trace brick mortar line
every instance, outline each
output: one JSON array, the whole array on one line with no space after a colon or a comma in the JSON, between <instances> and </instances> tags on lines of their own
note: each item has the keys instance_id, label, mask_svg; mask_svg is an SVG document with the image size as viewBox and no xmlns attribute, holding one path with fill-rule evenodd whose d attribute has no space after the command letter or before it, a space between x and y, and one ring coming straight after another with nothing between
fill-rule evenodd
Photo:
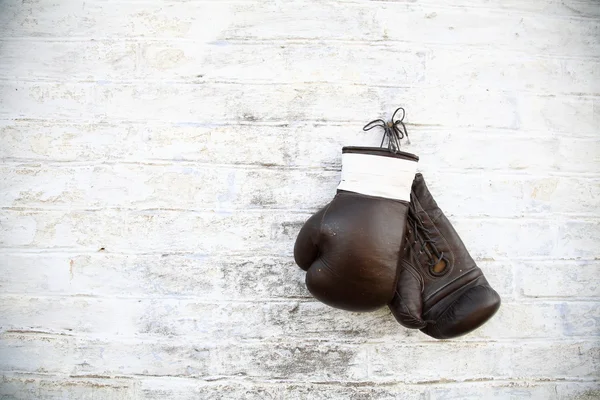
<instances>
[{"instance_id":1,"label":"brick mortar line","mask_svg":"<svg viewBox=\"0 0 600 400\"><path fill-rule=\"evenodd\" d=\"M74 43L95 43L106 44L110 43L123 44L127 43L142 44L155 43L159 42L196 44L208 47L219 47L220 42L233 46L263 46L267 47L281 45L314 48L327 43L334 42L337 46L342 45L351 47L379 48L400 54L411 53L421 53L427 55L440 50L434 45L430 49L427 44L390 39L374 40L332 39L327 37L311 39L275 38L267 39L245 38L238 38L222 39L208 42L204 40L191 39L182 37L116 36L102 37L42 36L5 36L0 38L0 42ZM519 54L526 58L563 61L583 61L600 62L600 55L584 55L574 56L544 53L535 54L525 50L514 50L494 49L495 54L502 53ZM445 51L465 54L464 46L473 47L472 52L478 54L484 54L489 55L489 48L482 45L456 44L443 44L439 47L447 48ZM388 45L391 43L399 43L416 44L413 48L402 47L402 49L396 49ZM600 15L597 19L600 22Z\"/></svg>"},{"instance_id":2,"label":"brick mortar line","mask_svg":"<svg viewBox=\"0 0 600 400\"><path fill-rule=\"evenodd\" d=\"M151 84L160 84L160 86L192 86L209 84L238 85L267 86L274 85L288 86L293 85L303 85L312 86L317 85L356 86L368 88L395 89L418 89L422 90L440 88L439 84L434 83L418 85L399 85L380 83L359 82L348 80L320 81L316 80L312 81L276 81L265 79L240 80L232 79L227 80L211 79L197 79L191 78L187 79L149 79L123 80L118 79L106 81L101 84L97 83L98 80L105 80L100 77L96 79L76 79L57 81L52 78L45 76L33 79L16 76L0 76L0 82L17 82L34 83L65 84L86 84L94 85L99 87L108 85L119 86L129 86ZM490 89L485 93L495 93L526 94L544 97L559 97L596 98L600 97L600 92L547 91L539 91L522 89L514 90ZM169 83L163 83L167 80Z\"/></svg>"},{"instance_id":3,"label":"brick mortar line","mask_svg":"<svg viewBox=\"0 0 600 400\"><path fill-rule=\"evenodd\" d=\"M585 262L600 263L600 258L568 258L546 257L539 256L537 257L497 257L493 259L485 258L475 258L475 262L490 263L501 263L508 262L513 263L517 262L536 263L554 263L562 266L565 262L570 263L580 263ZM10 248L0 247L0 254L9 255L39 254L50 255L76 255L89 256L94 255L98 257L115 256L129 256L133 255L141 257L148 257L160 255L164 255L164 252L150 253L97 252L99 251L86 252L71 248L72 252L64 251L55 252L50 250L41 249L40 253L28 252L21 251L16 253L10 253ZM249 259L254 260L267 258L293 261L293 255L274 255L250 253L236 253L228 255L207 255L195 253L191 251L188 252L180 251L166 254L167 256L178 257L185 257L189 256L193 257L199 255L214 260L228 260L232 258Z\"/></svg>"},{"instance_id":4,"label":"brick mortar line","mask_svg":"<svg viewBox=\"0 0 600 400\"><path fill-rule=\"evenodd\" d=\"M30 169L35 170L59 168L57 169L79 169L92 168L104 166L108 167L135 166L154 168L165 167L189 167L193 168L208 167L216 169L227 169L255 171L310 172L318 171L329 172L341 172L341 164L334 163L323 165L305 165L299 164L295 165L250 163L222 163L189 159L183 160L159 159L148 159L130 160L117 158L102 160L103 159L84 161L48 159L38 159L0 158L0 168ZM434 176L459 175L477 176L485 171L486 177L514 177L525 180L545 179L549 177L570 178L585 180L593 180L600 179L600 173L594 172L555 170L543 170L532 168L517 168L513 169L477 167L465 167L463 168L446 168L441 171L431 172ZM41 165L25 165L29 163L36 163ZM417 150L402 148L406 151Z\"/></svg>"},{"instance_id":5,"label":"brick mortar line","mask_svg":"<svg viewBox=\"0 0 600 400\"><path fill-rule=\"evenodd\" d=\"M210 341L199 346L208 349L217 349L233 345L244 346L252 346L256 345L266 347L274 344L295 345L328 345L336 347L372 346L390 344L406 347L416 346L423 347L437 347L447 345L459 347L468 347L480 344L492 344L495 348L520 347L518 341L527 343L531 345L558 345L590 344L600 349L600 344L597 336L549 337L516 337L501 339L485 338L467 339L467 336L449 341L441 341L430 339L423 333L423 340L407 339L399 340L397 337L401 332L384 337L376 338L371 337L357 338L344 338L340 341L334 338L328 338L324 339L318 336L312 337L301 336L293 337L286 333L267 337L231 337ZM185 338L194 337L203 337L199 335L178 335L174 336L164 335L141 335L128 336L116 334L97 334L81 332L65 333L39 331L35 330L3 329L0 333L0 339L6 340L6 336L13 337L25 336L29 338L66 339L72 341L81 342L118 343L124 344L131 343L189 347L197 347L197 344L187 342ZM404 332L409 330L398 325Z\"/></svg>"},{"instance_id":6,"label":"brick mortar line","mask_svg":"<svg viewBox=\"0 0 600 400\"><path fill-rule=\"evenodd\" d=\"M398 40L380 40L374 41L318 38L314 39L233 39L219 40L222 42L240 46L264 46L284 44L290 46L313 46L325 44L345 45L350 47L362 46L372 48L381 48L390 49L390 45L397 44L415 44L414 52L430 52L439 51L439 48L444 48L448 51L464 54L464 47L471 47L470 52L483 55L489 55L489 47L479 45L425 44L425 49L421 42L409 42ZM33 41L48 43L75 43L92 42L137 43L141 44L161 42L166 42L203 44L209 46L214 43L191 39L168 37L152 37L142 36L129 38L120 36L108 37L67 37L35 36L7 36L0 38L0 42ZM566 61L583 61L600 62L600 54L591 56L585 55L572 55L541 53L532 53L525 50L495 49L495 53L505 53L535 59Z\"/></svg>"},{"instance_id":7,"label":"brick mortar line","mask_svg":"<svg viewBox=\"0 0 600 400\"><path fill-rule=\"evenodd\" d=\"M262 43L277 44L300 43L311 43L335 45L346 44L351 45L357 43L369 46L374 45L384 45L388 46L399 45L415 45L428 46L435 50L435 48L447 48L458 51L468 48L482 53L490 51L488 45L482 44L472 44L466 43L457 45L440 42L427 42L383 39L377 40L357 40L343 39L309 38L253 39L231 38L223 38L218 42L229 43L242 43L246 42L259 44ZM158 37L136 36L125 37L121 36L89 37L84 36L76 37L28 36L4 36L4 40L11 39L16 40L35 39L46 38L49 42L54 38L53 42L106 41L139 42L144 41L148 42L152 41L161 42L175 41L180 42L192 42L199 43L194 39L190 39L167 37ZM587 56L559 53L534 53L505 45L496 47L495 51L521 55L526 55L533 58L541 58L565 60L596 60L599 56ZM588 37L592 38L593 34Z\"/></svg>"},{"instance_id":8,"label":"brick mortar line","mask_svg":"<svg viewBox=\"0 0 600 400\"><path fill-rule=\"evenodd\" d=\"M137 252L111 251L97 251L97 247L83 249L79 248L65 247L32 248L28 247L17 248L15 247L8 247L0 248L0 255L4 254L15 255L25 255L29 254L42 255L54 254L65 255L71 254L78 255L91 255L100 253L108 255L127 256L163 256L166 254L170 256L187 255L192 255L196 257L211 257L215 253L199 253L192 250L180 250L164 249L154 252ZM533 261L546 260L551 262L566 261L574 261L586 263L597 261L600 257L583 259L570 257L540 258L530 258L516 257L506 262L520 262L527 263ZM252 258L260 257L267 258L293 257L291 243L289 249L289 253L284 252L270 253L261 253L258 250L247 257ZM232 251L218 251L225 256L236 257L243 257L243 253ZM474 260L478 262L482 261Z\"/></svg>"},{"instance_id":9,"label":"brick mortar line","mask_svg":"<svg viewBox=\"0 0 600 400\"><path fill-rule=\"evenodd\" d=\"M120 212L166 212L215 215L222 213L227 213L231 216L245 213L254 214L287 213L295 215L310 215L316 212L321 208L296 209L287 207L277 208L266 207L248 208L221 208L216 205L215 207L195 208L139 207L141 208L116 206L78 207L66 205L62 207L52 207L0 206L0 211L15 212L56 213L62 212L68 214L82 212L98 213L119 211ZM520 214L502 216L496 215L462 215L450 213L445 214L453 221L516 221L543 222L552 221L556 222L556 218L563 218L559 223L572 222L584 222L589 223L600 222L600 216L595 213L566 213L524 212Z\"/></svg>"},{"instance_id":10,"label":"brick mortar line","mask_svg":"<svg viewBox=\"0 0 600 400\"><path fill-rule=\"evenodd\" d=\"M415 89L419 90L434 89L442 86L434 84L424 85L373 84L348 81L306 81L274 82L267 79L248 81L208 80L200 79L196 81L188 80L169 79L166 83L164 79L141 79L128 81L112 80L100 84L95 80L81 80L21 79L14 77L0 77L0 82L35 84L69 85L73 86L114 87L138 87L142 86L165 87L181 86L198 87L198 85L245 86L309 86L313 87L323 85L329 86L374 88L383 89ZM538 97L567 98L585 99L594 100L600 98L600 92L593 93L579 92L539 92L521 89L517 90L483 89L483 85L479 85L475 88L462 93L466 95L479 93L522 94L527 94Z\"/></svg>"},{"instance_id":11,"label":"brick mortar line","mask_svg":"<svg viewBox=\"0 0 600 400\"><path fill-rule=\"evenodd\" d=\"M236 305L253 304L257 303L279 305L299 303L325 306L312 297L265 297L245 298L219 300L218 298L209 298L190 295L173 295L169 296L161 295L137 296L128 296L104 294L66 293L46 293L32 292L4 293L0 294L0 299L40 299L45 300L68 299L76 300L79 299L86 299L102 301L113 300L117 300L125 302L133 302L141 300L154 301L165 300L173 300L198 304L213 305ZM600 296L593 297L577 296L568 297L534 296L522 296L516 297L504 295L505 301L501 304L534 306L545 305L554 305L567 303L571 304L586 305L591 305L600 304ZM3 327L4 331L9 328Z\"/></svg>"},{"instance_id":12,"label":"brick mortar line","mask_svg":"<svg viewBox=\"0 0 600 400\"><path fill-rule=\"evenodd\" d=\"M5 116L0 116L0 123L9 124L49 124L59 126L75 125L86 126L112 127L118 129L118 125L126 124L138 126L143 124L147 127L201 128L206 129L233 127L270 127L287 129L302 128L311 129L311 127L323 128L329 126L341 128L347 127L351 129L356 129L357 134L364 124L364 120L299 120L295 121L283 120L265 120L252 122L237 120L233 123L225 120L214 122L163 120L130 120L114 118L66 119L59 120L40 118L12 118ZM537 136L533 135L517 136L525 131L516 131L512 129L499 127L476 127L461 125L430 125L414 124L406 124L408 128L428 129L432 132L443 132L454 131L463 132L468 129L467 134L484 131L492 131L496 135L501 135L501 130L510 135L507 139L538 139L557 140L556 137L561 136L567 140L598 141L598 135L594 133L574 135L570 132L544 130L547 134Z\"/></svg>"},{"instance_id":13,"label":"brick mortar line","mask_svg":"<svg viewBox=\"0 0 600 400\"><path fill-rule=\"evenodd\" d=\"M249 376L241 378L237 375L214 377L202 380L184 375L162 375L122 374L102 375L85 373L76 375L63 373L38 372L14 370L0 370L0 374L8 378L39 379L58 378L67 381L84 381L119 380L115 383L123 382L158 381L171 382L175 379L181 381L188 381L201 386L216 386L230 383L241 384L249 382L274 386L284 384L300 384L320 386L361 387L373 388L378 387L400 387L412 386L426 389L426 385L452 386L485 385L490 383L505 384L511 387L513 383L532 384L539 384L600 383L600 380L592 378L563 377L549 378L519 378L497 379L493 377L485 379L478 378L452 381L447 380L414 382L353 380L332 380L328 381L314 380L300 380L273 378L272 379Z\"/></svg>"},{"instance_id":14,"label":"brick mortar line","mask_svg":"<svg viewBox=\"0 0 600 400\"><path fill-rule=\"evenodd\" d=\"M218 260L223 259L250 259L248 260L276 259L293 261L293 253L286 254L260 253L254 252L250 253L234 252L221 253L217 255L213 253L201 253L191 250L148 252L99 251L90 249L83 250L79 248L72 247L46 248L32 248L0 247L0 255L10 255L14 256L29 255L42 255L46 256L51 255L61 256L65 255L78 256L86 256L109 257L113 256L122 257L134 256L139 257L155 257L157 256L186 257ZM500 256L488 257L484 257L486 256L473 259L477 262L482 263L516 263L520 262L525 263L553 263L562 266L565 262L574 264L585 263L596 263L600 264L600 256L587 258L577 257L550 257L544 256L522 257L504 257Z\"/></svg>"},{"instance_id":15,"label":"brick mortar line","mask_svg":"<svg viewBox=\"0 0 600 400\"><path fill-rule=\"evenodd\" d=\"M105 118L99 117L84 119L76 119L9 117L0 115L0 123L10 123L30 125L34 124L71 125L90 126L90 125L119 127L124 124L139 126L208 128L239 127L254 127L259 126L288 129L309 128L315 127L322 128L334 126L338 128L350 128L355 129L357 134L363 134L361 130L367 119L356 120L352 119L337 120L321 119L288 120L284 119L269 119L250 121L242 119L238 120L213 120L206 122L199 120L137 120L118 118ZM450 130L457 131L469 135L476 135L483 130L498 136L513 135L517 138L557 140L562 137L566 140L599 141L597 134L573 135L572 131L555 131L548 129L518 129L502 127L457 125L443 124L425 124L406 121L406 127L413 129L425 129L435 132L446 132ZM387 111L382 111L380 117Z\"/></svg>"}]
</instances>

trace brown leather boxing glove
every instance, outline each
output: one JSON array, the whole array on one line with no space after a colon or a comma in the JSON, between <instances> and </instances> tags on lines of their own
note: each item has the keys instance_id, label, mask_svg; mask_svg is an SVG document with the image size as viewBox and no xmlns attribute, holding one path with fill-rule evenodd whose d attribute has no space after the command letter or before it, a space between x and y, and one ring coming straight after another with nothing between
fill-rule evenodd
<instances>
[{"instance_id":1,"label":"brown leather boxing glove","mask_svg":"<svg viewBox=\"0 0 600 400\"><path fill-rule=\"evenodd\" d=\"M342 151L342 164L341 181L334 199L306 221L297 238L294 249L294 257L297 264L306 272L306 286L313 296L322 302L333 307L353 311L371 311L386 305L392 300L395 291L400 247L404 241L411 186L415 174L418 157L410 153L394 152L381 148L357 147L344 147Z\"/></svg>"},{"instance_id":2,"label":"brown leather boxing glove","mask_svg":"<svg viewBox=\"0 0 600 400\"><path fill-rule=\"evenodd\" d=\"M402 247L402 258L399 268L396 294L389 306L393 314L400 324L406 327L419 329L427 335L440 339L452 338L466 334L481 326L493 316L499 308L501 301L499 295L489 284L483 274L470 255L454 228L438 206L429 191L421 174L416 174L412 187L410 207L408 218L407 238Z\"/></svg>"}]
</instances>

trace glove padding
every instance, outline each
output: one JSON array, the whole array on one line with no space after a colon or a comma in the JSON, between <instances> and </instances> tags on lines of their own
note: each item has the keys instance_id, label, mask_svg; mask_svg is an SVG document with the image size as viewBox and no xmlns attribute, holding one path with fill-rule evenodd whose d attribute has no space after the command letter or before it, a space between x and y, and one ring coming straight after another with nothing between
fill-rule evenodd
<instances>
[{"instance_id":1,"label":"glove padding","mask_svg":"<svg viewBox=\"0 0 600 400\"><path fill-rule=\"evenodd\" d=\"M395 290L399 257L398 250L404 241L410 188L414 175L418 158L410 153L392 153L382 148L363 148L345 147L342 153L342 178L336 195L330 203L308 219L300 231L294 247L295 262L306 272L306 286L315 298L333 307L351 311L371 311L386 305L392 300Z\"/></svg>"}]
</instances>

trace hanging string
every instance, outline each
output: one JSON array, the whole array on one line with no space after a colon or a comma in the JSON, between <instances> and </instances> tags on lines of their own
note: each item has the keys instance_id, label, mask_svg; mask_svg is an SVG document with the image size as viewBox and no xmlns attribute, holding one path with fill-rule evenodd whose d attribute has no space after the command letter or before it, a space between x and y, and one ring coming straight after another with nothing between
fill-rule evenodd
<instances>
[{"instance_id":1,"label":"hanging string","mask_svg":"<svg viewBox=\"0 0 600 400\"><path fill-rule=\"evenodd\" d=\"M391 120L387 122L382 119L377 119L370 122L363 127L364 132L377 127L383 128L384 132L380 146L383 147L386 137L388 141L388 151L397 153L396 152L400 151L401 144L400 140L406 137L408 145L410 141L406 127L403 121L405 114L405 110L400 106L393 114ZM400 118L396 118L396 114L401 110L402 114Z\"/></svg>"}]
</instances>

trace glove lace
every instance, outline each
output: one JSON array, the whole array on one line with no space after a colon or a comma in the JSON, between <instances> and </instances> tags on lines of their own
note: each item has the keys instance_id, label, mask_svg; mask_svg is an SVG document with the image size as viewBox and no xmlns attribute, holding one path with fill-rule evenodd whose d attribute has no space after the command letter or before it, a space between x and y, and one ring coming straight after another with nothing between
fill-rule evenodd
<instances>
[{"instance_id":1,"label":"glove lace","mask_svg":"<svg viewBox=\"0 0 600 400\"><path fill-rule=\"evenodd\" d=\"M432 269L444 259L444 253L439 251L436 246L430 235L431 233L429 229L425 226L422 220L418 215L416 207L417 201L413 193L410 193L410 204L408 214L408 221L409 225L413 230L415 239L413 244L419 244L418 254L425 252L429 260L428 265L430 272L435 275L440 275L445 273L445 269L441 272L436 272Z\"/></svg>"},{"instance_id":2,"label":"glove lace","mask_svg":"<svg viewBox=\"0 0 600 400\"><path fill-rule=\"evenodd\" d=\"M384 133L381 142L380 147L383 147L386 137L388 142L387 146L389 151L396 153L400 151L401 143L399 141L405 137L407 138L407 144L411 144L406 127L403 121L405 114L404 108L400 107L395 110L392 116L391 120L387 122L382 119L376 119L370 122L363 127L364 132L370 130L376 127L380 127L384 129ZM396 118L396 114L401 110L402 114L400 118Z\"/></svg>"}]
</instances>

